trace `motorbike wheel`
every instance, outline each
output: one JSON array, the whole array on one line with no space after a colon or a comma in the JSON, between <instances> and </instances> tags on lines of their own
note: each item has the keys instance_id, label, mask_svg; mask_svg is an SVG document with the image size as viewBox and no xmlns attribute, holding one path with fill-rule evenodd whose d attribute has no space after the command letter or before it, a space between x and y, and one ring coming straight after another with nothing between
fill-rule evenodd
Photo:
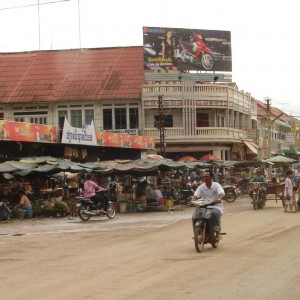
<instances>
[{"instance_id":1,"label":"motorbike wheel","mask_svg":"<svg viewBox=\"0 0 300 300\"><path fill-rule=\"evenodd\" d=\"M225 201L229 202L230 203L234 202L236 199L237 198L236 193L231 192L227 192L226 194L225 192L225 198L224 196Z\"/></svg>"},{"instance_id":2,"label":"motorbike wheel","mask_svg":"<svg viewBox=\"0 0 300 300\"><path fill-rule=\"evenodd\" d=\"M257 210L258 206L258 203L257 194L253 196L253 209L256 210Z\"/></svg>"},{"instance_id":3,"label":"motorbike wheel","mask_svg":"<svg viewBox=\"0 0 300 300\"><path fill-rule=\"evenodd\" d=\"M203 67L205 70L209 70L213 69L214 65L214 60L211 54L207 53L204 53L201 58L201 63Z\"/></svg>"},{"instance_id":4,"label":"motorbike wheel","mask_svg":"<svg viewBox=\"0 0 300 300\"><path fill-rule=\"evenodd\" d=\"M213 248L217 248L219 244L219 240L216 240L216 233L215 231L212 239L211 244Z\"/></svg>"},{"instance_id":5,"label":"motorbike wheel","mask_svg":"<svg viewBox=\"0 0 300 300\"><path fill-rule=\"evenodd\" d=\"M263 209L263 196L261 191L259 191L258 194L258 209Z\"/></svg>"},{"instance_id":6,"label":"motorbike wheel","mask_svg":"<svg viewBox=\"0 0 300 300\"><path fill-rule=\"evenodd\" d=\"M87 205L81 205L78 210L78 214L81 220L84 221L88 221L91 217L91 215L89 214L87 214L87 212L91 212L91 208Z\"/></svg>"},{"instance_id":7,"label":"motorbike wheel","mask_svg":"<svg viewBox=\"0 0 300 300\"><path fill-rule=\"evenodd\" d=\"M186 50L182 49L181 54L181 60L184 62L188 61L187 60L187 58L186 58L188 55Z\"/></svg>"},{"instance_id":8,"label":"motorbike wheel","mask_svg":"<svg viewBox=\"0 0 300 300\"><path fill-rule=\"evenodd\" d=\"M114 208L112 204L109 204L107 208L107 216L109 219L113 219L115 217L116 213Z\"/></svg>"},{"instance_id":9,"label":"motorbike wheel","mask_svg":"<svg viewBox=\"0 0 300 300\"><path fill-rule=\"evenodd\" d=\"M194 238L195 248L198 253L201 253L203 251L205 238L205 225L196 225L194 228Z\"/></svg>"}]
</instances>

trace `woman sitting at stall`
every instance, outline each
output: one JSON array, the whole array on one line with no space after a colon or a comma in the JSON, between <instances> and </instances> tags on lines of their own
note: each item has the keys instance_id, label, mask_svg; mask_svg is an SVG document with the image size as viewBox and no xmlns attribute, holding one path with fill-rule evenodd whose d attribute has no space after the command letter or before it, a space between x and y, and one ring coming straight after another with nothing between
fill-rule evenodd
<instances>
[{"instance_id":1,"label":"woman sitting at stall","mask_svg":"<svg viewBox=\"0 0 300 300\"><path fill-rule=\"evenodd\" d=\"M164 204L164 198L162 194L161 189L160 191L156 183L154 183L151 185L152 191L152 199L154 199L154 201L158 202L160 206L163 206Z\"/></svg>"},{"instance_id":2,"label":"woman sitting at stall","mask_svg":"<svg viewBox=\"0 0 300 300\"><path fill-rule=\"evenodd\" d=\"M22 189L21 188L18 192L18 196L20 197L20 202L14 208L15 210L20 209L24 210L25 211L25 215L24 218L32 218L32 207L31 203L29 199L26 195L24 190Z\"/></svg>"}]
</instances>

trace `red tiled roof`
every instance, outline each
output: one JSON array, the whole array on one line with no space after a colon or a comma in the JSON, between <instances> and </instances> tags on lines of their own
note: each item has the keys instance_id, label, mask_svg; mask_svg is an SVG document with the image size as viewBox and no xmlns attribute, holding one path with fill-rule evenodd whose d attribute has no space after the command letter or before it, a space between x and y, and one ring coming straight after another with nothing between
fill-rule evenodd
<instances>
[{"instance_id":1,"label":"red tiled roof","mask_svg":"<svg viewBox=\"0 0 300 300\"><path fill-rule=\"evenodd\" d=\"M144 81L143 52L143 47L124 47L122 48L106 48L29 52L0 54L0 103L6 103L75 101L102 100L109 99L114 100L141 99L141 88Z\"/></svg>"},{"instance_id":2,"label":"red tiled roof","mask_svg":"<svg viewBox=\"0 0 300 300\"><path fill-rule=\"evenodd\" d=\"M286 123L287 121L292 120L293 120L293 118L287 114L282 112L281 110L275 107L271 106L270 109L270 116L273 118L275 118L282 114L278 119ZM257 115L263 117L268 115L267 110L267 104L260 101L256 100L257 106Z\"/></svg>"}]
</instances>

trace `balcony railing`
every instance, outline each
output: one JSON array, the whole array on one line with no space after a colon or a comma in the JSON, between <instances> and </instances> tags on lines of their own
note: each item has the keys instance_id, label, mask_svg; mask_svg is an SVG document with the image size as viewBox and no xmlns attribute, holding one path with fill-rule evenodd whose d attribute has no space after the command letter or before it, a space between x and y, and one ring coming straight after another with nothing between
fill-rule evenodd
<instances>
[{"instance_id":1,"label":"balcony railing","mask_svg":"<svg viewBox=\"0 0 300 300\"><path fill-rule=\"evenodd\" d=\"M196 135L189 135L185 133L183 128L177 127L173 127L171 128L165 128L165 140L168 142L174 141L175 142L188 142L198 140L198 142L201 138L201 142L225 142L223 141L230 142L241 142L242 139L246 139L247 137L246 131L239 129L232 128L210 127L196 127ZM159 140L159 130L156 128L144 128L144 136L153 136L157 140Z\"/></svg>"}]
</instances>

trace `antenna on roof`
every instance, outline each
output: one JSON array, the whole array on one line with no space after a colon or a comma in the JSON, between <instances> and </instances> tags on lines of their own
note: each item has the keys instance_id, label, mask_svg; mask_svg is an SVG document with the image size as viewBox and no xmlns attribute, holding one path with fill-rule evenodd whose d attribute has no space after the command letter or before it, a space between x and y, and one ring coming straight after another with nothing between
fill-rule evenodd
<instances>
[{"instance_id":1,"label":"antenna on roof","mask_svg":"<svg viewBox=\"0 0 300 300\"><path fill-rule=\"evenodd\" d=\"M79 47L81 50L81 28L80 13L80 6L79 4L80 0L78 0L78 20L79 26L78 24L79 38Z\"/></svg>"},{"instance_id":2,"label":"antenna on roof","mask_svg":"<svg viewBox=\"0 0 300 300\"><path fill-rule=\"evenodd\" d=\"M39 38L38 36L39 46L39 52L41 50L40 45L40 1L38 0L38 30Z\"/></svg>"}]
</instances>

